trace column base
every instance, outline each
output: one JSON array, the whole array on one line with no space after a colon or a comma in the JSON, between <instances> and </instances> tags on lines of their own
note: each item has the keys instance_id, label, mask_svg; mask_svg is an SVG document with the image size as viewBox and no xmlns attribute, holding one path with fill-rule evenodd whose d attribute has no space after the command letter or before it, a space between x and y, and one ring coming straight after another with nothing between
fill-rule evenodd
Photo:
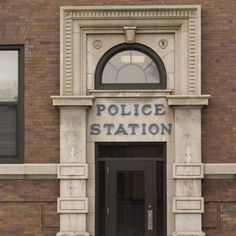
<instances>
[{"instance_id":1,"label":"column base","mask_svg":"<svg viewBox=\"0 0 236 236\"><path fill-rule=\"evenodd\" d=\"M79 232L73 231L75 232L59 232L55 235L58 236L87 236L91 235L87 232Z\"/></svg>"},{"instance_id":2,"label":"column base","mask_svg":"<svg viewBox=\"0 0 236 236\"><path fill-rule=\"evenodd\" d=\"M201 231L190 231L192 232L188 231L177 231L175 232L171 235L176 236L205 236L205 233Z\"/></svg>"}]
</instances>

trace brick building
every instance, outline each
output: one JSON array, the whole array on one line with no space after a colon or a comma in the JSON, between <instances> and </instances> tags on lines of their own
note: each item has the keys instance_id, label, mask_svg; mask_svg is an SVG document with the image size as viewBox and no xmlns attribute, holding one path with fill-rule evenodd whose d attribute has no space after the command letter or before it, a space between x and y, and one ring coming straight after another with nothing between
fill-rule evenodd
<instances>
[{"instance_id":1,"label":"brick building","mask_svg":"<svg viewBox=\"0 0 236 236\"><path fill-rule=\"evenodd\" d=\"M0 163L0 236L47 235L68 236L102 235L169 236L235 236L236 198L235 165L234 155L236 146L234 93L236 88L234 80L236 39L236 2L232 0L193 1L176 0L154 1L128 0L78 1L2 0L0 6Z\"/></svg>"}]
</instances>

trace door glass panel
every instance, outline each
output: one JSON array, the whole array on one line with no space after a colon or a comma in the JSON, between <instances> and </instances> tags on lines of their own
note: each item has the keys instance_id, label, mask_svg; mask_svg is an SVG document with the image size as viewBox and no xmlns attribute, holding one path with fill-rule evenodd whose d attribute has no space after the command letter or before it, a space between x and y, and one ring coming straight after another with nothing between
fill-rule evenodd
<instances>
[{"instance_id":1,"label":"door glass panel","mask_svg":"<svg viewBox=\"0 0 236 236\"><path fill-rule=\"evenodd\" d=\"M1 113L0 120L0 155L3 156L7 157L16 155L16 107L12 106L1 106L0 109L0 115Z\"/></svg>"},{"instance_id":2,"label":"door glass panel","mask_svg":"<svg viewBox=\"0 0 236 236\"><path fill-rule=\"evenodd\" d=\"M117 174L117 236L145 236L145 222L144 218L145 212L145 188L144 171L118 171Z\"/></svg>"},{"instance_id":3,"label":"door glass panel","mask_svg":"<svg viewBox=\"0 0 236 236\"><path fill-rule=\"evenodd\" d=\"M18 51L16 50L1 50L0 53L0 72L1 70L0 77L0 85L1 83L0 90L0 101L17 101L18 97Z\"/></svg>"}]
</instances>

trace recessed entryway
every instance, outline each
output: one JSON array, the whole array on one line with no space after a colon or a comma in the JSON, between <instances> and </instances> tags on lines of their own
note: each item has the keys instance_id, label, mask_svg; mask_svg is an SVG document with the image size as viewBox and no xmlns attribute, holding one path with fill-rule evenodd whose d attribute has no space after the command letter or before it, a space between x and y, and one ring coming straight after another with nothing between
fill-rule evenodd
<instances>
[{"instance_id":1,"label":"recessed entryway","mask_svg":"<svg viewBox=\"0 0 236 236\"><path fill-rule=\"evenodd\" d=\"M96 194L96 235L103 236L157 236L164 236L165 234L165 182L165 143L96 143Z\"/></svg>"}]
</instances>

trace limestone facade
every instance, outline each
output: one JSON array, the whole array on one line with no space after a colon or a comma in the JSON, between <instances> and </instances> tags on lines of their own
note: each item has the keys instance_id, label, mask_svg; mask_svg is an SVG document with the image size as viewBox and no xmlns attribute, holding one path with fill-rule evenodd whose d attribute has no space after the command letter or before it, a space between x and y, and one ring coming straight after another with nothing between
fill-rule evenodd
<instances>
[{"instance_id":1,"label":"limestone facade","mask_svg":"<svg viewBox=\"0 0 236 236\"><path fill-rule=\"evenodd\" d=\"M61 95L52 97L54 105L59 105L61 118L60 128L61 138L60 173L66 168L63 177L60 181L60 197L58 201L58 211L60 215L60 231L57 235L95 235L95 156L94 147L96 142L106 141L121 142L143 142L166 142L167 146L166 162L167 166L167 231L167 235L205 235L202 231L201 215L204 210L204 202L201 192L201 180L203 176L203 166L201 160L201 110L203 106L208 104L209 95L201 95L200 58L201 44L200 40L201 34L201 6L153 6L149 7L139 6L131 7L65 7L61 8ZM102 55L108 50L114 46L124 42L144 44L153 49L163 60L167 75L167 90L152 90L128 91L110 90L96 90L94 86L95 69ZM162 124L170 124L172 130L168 133L160 132L154 136L152 132L144 136L137 132L129 133L124 130L125 134L104 130L97 131L96 136L90 129L95 121L101 128L112 121L107 111L98 118L96 108L101 104L107 108L111 103L118 107L122 104L132 113L132 104L139 102L140 106L144 104L163 104L164 114L157 119ZM119 114L112 119L115 128L120 124L130 124L135 117L131 115L122 119ZM143 115L138 117L149 125L156 121L157 117ZM167 46L161 46L163 39Z\"/></svg>"}]
</instances>

